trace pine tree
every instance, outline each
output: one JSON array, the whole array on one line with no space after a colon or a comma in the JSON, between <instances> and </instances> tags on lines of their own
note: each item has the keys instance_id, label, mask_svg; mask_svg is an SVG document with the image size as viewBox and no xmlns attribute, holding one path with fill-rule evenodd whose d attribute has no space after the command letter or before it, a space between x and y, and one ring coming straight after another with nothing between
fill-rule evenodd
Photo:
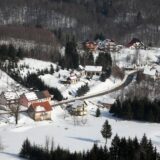
<instances>
[{"instance_id":1,"label":"pine tree","mask_svg":"<svg viewBox=\"0 0 160 160\"><path fill-rule=\"evenodd\" d=\"M118 135L117 135L113 138L110 149L110 153L111 159L115 160L119 159L119 151L120 147L119 149L120 141L120 139Z\"/></svg>"},{"instance_id":2,"label":"pine tree","mask_svg":"<svg viewBox=\"0 0 160 160\"><path fill-rule=\"evenodd\" d=\"M84 57L85 63L84 65L94 65L94 58L92 52L87 53L89 52L85 53L88 54Z\"/></svg>"},{"instance_id":3,"label":"pine tree","mask_svg":"<svg viewBox=\"0 0 160 160\"><path fill-rule=\"evenodd\" d=\"M105 82L105 81L107 77L106 73L102 73L100 77L100 81Z\"/></svg>"},{"instance_id":4,"label":"pine tree","mask_svg":"<svg viewBox=\"0 0 160 160\"><path fill-rule=\"evenodd\" d=\"M20 157L29 158L31 151L31 145L29 140L28 139L28 138L23 142L21 151L20 152Z\"/></svg>"},{"instance_id":5,"label":"pine tree","mask_svg":"<svg viewBox=\"0 0 160 160\"><path fill-rule=\"evenodd\" d=\"M101 133L104 139L105 138L106 139L106 143L107 143L107 139L111 137L112 133L111 125L108 123L108 120L106 120L102 127Z\"/></svg>"},{"instance_id":6,"label":"pine tree","mask_svg":"<svg viewBox=\"0 0 160 160\"><path fill-rule=\"evenodd\" d=\"M97 108L96 113L96 117L99 117L101 114L100 110L101 109Z\"/></svg>"},{"instance_id":7,"label":"pine tree","mask_svg":"<svg viewBox=\"0 0 160 160\"><path fill-rule=\"evenodd\" d=\"M8 48L8 55L11 59L15 59L16 55L16 50L12 44L10 44Z\"/></svg>"},{"instance_id":8,"label":"pine tree","mask_svg":"<svg viewBox=\"0 0 160 160\"><path fill-rule=\"evenodd\" d=\"M79 55L77 51L77 45L75 41L75 40L74 36L72 41L67 41L65 48L65 56L66 68L72 68L77 69L79 65Z\"/></svg>"},{"instance_id":9,"label":"pine tree","mask_svg":"<svg viewBox=\"0 0 160 160\"><path fill-rule=\"evenodd\" d=\"M23 51L20 47L17 52L17 56L20 60L21 59L24 57L23 52Z\"/></svg>"},{"instance_id":10,"label":"pine tree","mask_svg":"<svg viewBox=\"0 0 160 160\"><path fill-rule=\"evenodd\" d=\"M50 66L50 74L53 74L54 73L54 69L52 63Z\"/></svg>"}]
</instances>

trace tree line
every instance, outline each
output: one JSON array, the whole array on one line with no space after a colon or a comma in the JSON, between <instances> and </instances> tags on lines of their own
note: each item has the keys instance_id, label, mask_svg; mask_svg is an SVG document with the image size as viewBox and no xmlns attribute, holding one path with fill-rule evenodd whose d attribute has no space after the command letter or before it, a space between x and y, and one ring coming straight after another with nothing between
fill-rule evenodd
<instances>
[{"instance_id":1,"label":"tree line","mask_svg":"<svg viewBox=\"0 0 160 160\"><path fill-rule=\"evenodd\" d=\"M24 56L24 51L20 48L16 49L12 44L7 45L4 44L0 45L0 60L4 61L5 60L13 60L11 61L15 60L13 61L18 61L18 60L23 58Z\"/></svg>"},{"instance_id":2,"label":"tree line","mask_svg":"<svg viewBox=\"0 0 160 160\"><path fill-rule=\"evenodd\" d=\"M53 141L51 141L51 145L48 140L45 147L40 146L35 144L31 144L31 143L27 138L22 145L22 146L21 150L19 154L20 156L29 160L81 160L159 160L160 158L159 154L156 149L153 145L151 141L144 135L141 140L139 140L135 137L134 139L128 138L129 139L124 138L120 138L117 134L113 139L109 148L106 147L106 144L104 147L100 146L97 146L97 144L94 144L92 148L90 150L81 152L75 152L73 153L60 147L55 147Z\"/></svg>"},{"instance_id":3,"label":"tree line","mask_svg":"<svg viewBox=\"0 0 160 160\"><path fill-rule=\"evenodd\" d=\"M159 28L160 21L158 17L160 14L158 7L160 4L159 0L149 1L151 0L129 0L102 0L100 1L94 0L33 0L35 1L29 0L28 1L22 0L15 0L14 2L11 0L0 1L1 17L0 25L13 25L34 26L38 28L47 28L55 33L58 39L63 43L67 34L75 34L79 40L84 40L93 38L97 33L102 33L110 38L117 40L118 42L125 43L130 39L134 37L131 36L140 37L146 44L158 45L160 44L159 37L160 33Z\"/></svg>"},{"instance_id":4,"label":"tree line","mask_svg":"<svg viewBox=\"0 0 160 160\"><path fill-rule=\"evenodd\" d=\"M152 101L145 97L146 98L142 98L138 99L137 97L134 97L132 100L129 98L123 101L120 101L119 99L111 106L110 113L111 113L115 116L123 119L130 120L135 120L151 122L160 122L160 101L158 100L156 100Z\"/></svg>"}]
</instances>

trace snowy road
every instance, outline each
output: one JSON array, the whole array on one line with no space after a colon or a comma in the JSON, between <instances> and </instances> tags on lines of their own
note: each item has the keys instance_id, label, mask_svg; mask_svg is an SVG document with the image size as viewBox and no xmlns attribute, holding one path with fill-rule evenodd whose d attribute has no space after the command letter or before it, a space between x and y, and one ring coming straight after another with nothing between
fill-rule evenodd
<instances>
[{"instance_id":1,"label":"snowy road","mask_svg":"<svg viewBox=\"0 0 160 160\"><path fill-rule=\"evenodd\" d=\"M132 82L133 78L133 76L139 71L135 70L137 71L133 71L127 74L126 75L121 83L116 86L115 86L109 90L105 91L107 90L102 90L101 92L93 93L95 94L90 94L83 96L75 98L70 99L68 100L64 100L60 102L54 104L54 106L56 106L69 103L72 102L74 102L76 100L80 100L87 99L100 96L108 94L116 91L121 89L121 88L125 87L130 83Z\"/></svg>"}]
</instances>

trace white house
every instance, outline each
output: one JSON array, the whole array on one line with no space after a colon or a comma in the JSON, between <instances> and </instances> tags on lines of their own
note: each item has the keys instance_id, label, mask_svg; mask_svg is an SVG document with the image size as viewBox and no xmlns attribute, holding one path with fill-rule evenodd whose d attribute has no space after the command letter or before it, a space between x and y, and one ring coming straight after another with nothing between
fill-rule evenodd
<instances>
[{"instance_id":1,"label":"white house","mask_svg":"<svg viewBox=\"0 0 160 160\"><path fill-rule=\"evenodd\" d=\"M92 77L94 75L101 75L102 71L102 66L94 66L89 65L85 66L85 75L88 77Z\"/></svg>"}]
</instances>

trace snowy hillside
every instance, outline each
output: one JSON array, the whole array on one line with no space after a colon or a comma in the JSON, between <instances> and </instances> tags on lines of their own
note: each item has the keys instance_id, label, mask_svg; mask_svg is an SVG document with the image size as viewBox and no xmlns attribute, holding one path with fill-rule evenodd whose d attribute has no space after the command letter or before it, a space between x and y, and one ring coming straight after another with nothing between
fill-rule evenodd
<instances>
[{"instance_id":1,"label":"snowy hillside","mask_svg":"<svg viewBox=\"0 0 160 160\"><path fill-rule=\"evenodd\" d=\"M141 49L137 51L135 49L123 48L125 49L121 49L118 53L112 54L112 58L116 60L118 66L123 67L129 67L133 66L134 61L136 60L134 60L137 56L137 63L140 65L149 65L154 62L157 62L158 58L160 55L160 48L152 48L148 50L143 50Z\"/></svg>"},{"instance_id":2,"label":"snowy hillside","mask_svg":"<svg viewBox=\"0 0 160 160\"><path fill-rule=\"evenodd\" d=\"M2 91L13 90L11 89L16 89L17 84L18 86L17 82L16 82L4 72L1 70L0 71L0 94ZM23 91L24 89L23 87L23 89L21 88Z\"/></svg>"},{"instance_id":3,"label":"snowy hillside","mask_svg":"<svg viewBox=\"0 0 160 160\"><path fill-rule=\"evenodd\" d=\"M110 89L121 82L121 80L120 79L116 79L112 77L108 79L104 82L103 83L99 80L99 76L94 76L90 81L86 79L86 78L82 76L79 81L75 84L70 84L72 85L60 83L60 80L65 78L69 76L72 70L68 70L64 69L65 70L60 69L57 71L56 72L57 65L53 63L49 62L45 62L40 60L37 60L29 58L25 58L24 60L20 60L18 64L18 67L20 71L20 73L22 77L26 77L28 72L31 73L37 73L42 70L50 70L51 65L52 65L55 71L53 74L48 73L43 75L40 75L39 77L44 83L50 87L57 88L60 90L65 98L71 98L75 96L76 96L76 92L78 88L88 83L90 90L87 94L96 93L102 90L108 90Z\"/></svg>"}]
</instances>

